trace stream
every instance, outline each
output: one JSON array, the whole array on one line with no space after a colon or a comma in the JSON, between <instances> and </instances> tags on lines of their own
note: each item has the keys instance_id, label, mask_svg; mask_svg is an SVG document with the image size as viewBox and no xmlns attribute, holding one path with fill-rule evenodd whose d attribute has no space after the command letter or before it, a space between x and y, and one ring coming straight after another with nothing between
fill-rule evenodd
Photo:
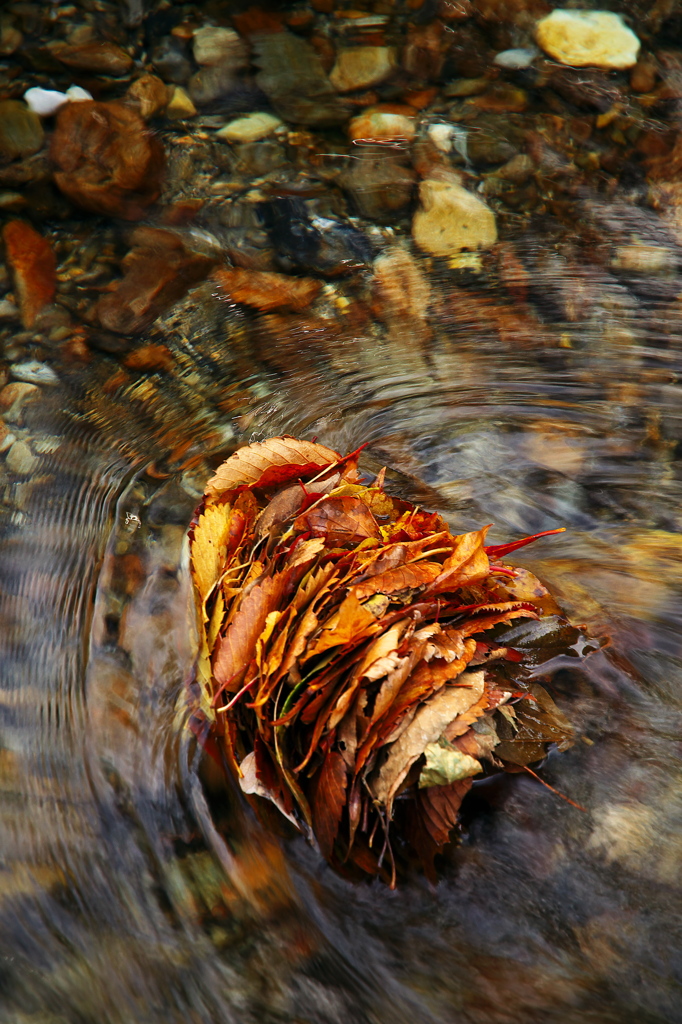
<instances>
[{"instance_id":1,"label":"stream","mask_svg":"<svg viewBox=\"0 0 682 1024\"><path fill-rule=\"evenodd\" d=\"M0 1020L13 1024L542 1024L671 1024L682 1021L682 692L681 345L682 243L626 177L601 190L589 182L571 194L577 229L545 211L506 227L523 295L489 261L471 270L415 254L431 293L423 311L373 317L368 270L326 285L328 304L318 316L254 314L204 282L165 311L134 342L166 346L163 370L138 368L96 331L87 361L49 351L54 378L25 410L23 422L39 463L29 477L4 476L0 568L3 633L0 702ZM392 892L382 883L352 884L337 876L304 839L267 833L238 793L225 790L188 730L187 689L197 646L186 533L210 472L239 445L283 433L314 439L344 453L367 443L360 467L369 477L387 466L386 489L443 515L455 533L492 523L491 544L565 526L514 557L548 586L568 615L603 646L584 660L574 651L538 666L537 673L576 728L576 745L544 762L540 777L585 809L569 805L529 775L507 775L476 785L464 808L461 839L443 857L437 887L417 873ZM635 238L665 253L667 262L623 269L613 254ZM208 202L196 229L220 240L223 226ZM110 244L109 222L92 218L83 242Z\"/></svg>"}]
</instances>

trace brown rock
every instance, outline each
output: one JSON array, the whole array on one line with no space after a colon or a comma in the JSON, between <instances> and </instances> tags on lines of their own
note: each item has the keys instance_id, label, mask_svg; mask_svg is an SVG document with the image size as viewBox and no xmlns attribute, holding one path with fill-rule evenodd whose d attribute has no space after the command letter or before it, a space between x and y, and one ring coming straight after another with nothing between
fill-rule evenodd
<instances>
[{"instance_id":1,"label":"brown rock","mask_svg":"<svg viewBox=\"0 0 682 1024\"><path fill-rule=\"evenodd\" d=\"M96 307L96 314L103 328L119 333L130 334L141 333L166 309L185 294L190 287L205 278L215 261L207 256L186 250L180 237L172 231L145 227L136 230L131 237L132 248L122 261L123 279L114 286L112 291L100 299Z\"/></svg>"},{"instance_id":2,"label":"brown rock","mask_svg":"<svg viewBox=\"0 0 682 1024\"><path fill-rule=\"evenodd\" d=\"M125 366L134 369L149 371L161 370L168 371L173 368L173 358L169 349L163 344L152 344L143 345L128 354L123 361Z\"/></svg>"},{"instance_id":3,"label":"brown rock","mask_svg":"<svg viewBox=\"0 0 682 1024\"><path fill-rule=\"evenodd\" d=\"M51 52L62 63L75 70L107 75L116 77L125 75L133 66L133 58L124 50L115 44L106 42L90 42L77 45L65 45L55 49Z\"/></svg>"},{"instance_id":4,"label":"brown rock","mask_svg":"<svg viewBox=\"0 0 682 1024\"><path fill-rule=\"evenodd\" d=\"M528 96L525 90L504 82L494 83L484 94L475 97L469 101L469 105L483 111L496 113L511 112L519 113L525 111L528 105Z\"/></svg>"},{"instance_id":5,"label":"brown rock","mask_svg":"<svg viewBox=\"0 0 682 1024\"><path fill-rule=\"evenodd\" d=\"M20 311L23 326L27 329L32 328L42 309L53 300L56 288L55 257L49 242L39 234L27 223L21 220L13 220L6 224L3 231L7 262L12 273L13 283Z\"/></svg>"},{"instance_id":6,"label":"brown rock","mask_svg":"<svg viewBox=\"0 0 682 1024\"><path fill-rule=\"evenodd\" d=\"M23 409L26 403L38 398L40 394L40 389L37 385L16 381L8 384L0 390L0 409L6 422L14 424L21 424L23 420Z\"/></svg>"},{"instance_id":7,"label":"brown rock","mask_svg":"<svg viewBox=\"0 0 682 1024\"><path fill-rule=\"evenodd\" d=\"M438 79L443 66L445 54L450 42L444 26L440 21L435 21L426 26L411 26L408 30L407 41L402 56L402 65L405 71L419 79L427 81Z\"/></svg>"},{"instance_id":8,"label":"brown rock","mask_svg":"<svg viewBox=\"0 0 682 1024\"><path fill-rule=\"evenodd\" d=\"M418 263L404 247L395 246L382 253L374 263L374 295L373 310L376 316L389 326L403 332L419 343L427 340L431 333L427 323L427 313L431 297L430 286Z\"/></svg>"},{"instance_id":9,"label":"brown rock","mask_svg":"<svg viewBox=\"0 0 682 1024\"><path fill-rule=\"evenodd\" d=\"M403 112L398 112L388 104L369 108L360 115L352 119L348 126L348 134L353 141L369 144L376 143L403 143L412 141L416 133L414 116L415 112L412 108L405 107Z\"/></svg>"},{"instance_id":10,"label":"brown rock","mask_svg":"<svg viewBox=\"0 0 682 1024\"><path fill-rule=\"evenodd\" d=\"M630 73L630 85L632 90L639 93L647 93L652 91L655 87L657 79L657 65L655 60L651 55L641 56Z\"/></svg>"},{"instance_id":11,"label":"brown rock","mask_svg":"<svg viewBox=\"0 0 682 1024\"><path fill-rule=\"evenodd\" d=\"M387 153L383 147L375 146L363 146L359 152L357 159L353 160L349 169L340 175L337 180L343 189L351 194L358 212L367 218L381 221L392 220L396 212L405 207L410 201L416 177L415 173L403 163L404 158L401 154Z\"/></svg>"},{"instance_id":12,"label":"brown rock","mask_svg":"<svg viewBox=\"0 0 682 1024\"><path fill-rule=\"evenodd\" d=\"M143 217L146 208L159 196L164 159L161 142L150 134L143 120L137 112L120 102L85 101L66 104L59 111L50 151L51 159L57 167L54 179L61 191L76 204L92 212L135 220Z\"/></svg>"},{"instance_id":13,"label":"brown rock","mask_svg":"<svg viewBox=\"0 0 682 1024\"><path fill-rule=\"evenodd\" d=\"M321 282L311 278L298 278L272 272L248 271L240 268L216 270L213 276L220 288L232 301L249 305L266 312L276 309L288 309L300 311L308 307L321 289Z\"/></svg>"},{"instance_id":14,"label":"brown rock","mask_svg":"<svg viewBox=\"0 0 682 1024\"><path fill-rule=\"evenodd\" d=\"M166 86L160 78L152 74L145 74L131 84L126 94L126 101L135 106L144 120L149 120L164 110L167 102L167 91Z\"/></svg>"}]
</instances>

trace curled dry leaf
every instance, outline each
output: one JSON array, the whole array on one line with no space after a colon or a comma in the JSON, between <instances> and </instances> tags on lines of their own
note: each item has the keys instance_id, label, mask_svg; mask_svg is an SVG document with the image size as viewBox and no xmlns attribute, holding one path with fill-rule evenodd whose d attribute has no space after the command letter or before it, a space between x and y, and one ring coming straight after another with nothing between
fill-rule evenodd
<instances>
[{"instance_id":1,"label":"curled dry leaf","mask_svg":"<svg viewBox=\"0 0 682 1024\"><path fill-rule=\"evenodd\" d=\"M434 878L433 858L446 845L457 823L461 801L477 776L539 762L552 744L563 750L572 742L572 727L540 684L527 680L524 664L537 664L559 650L588 649L535 576L502 563L500 559L531 539L486 548L487 528L454 536L441 518L385 493L382 472L373 484L364 484L357 472L357 452L345 457L318 443L283 436L245 446L225 462L210 481L189 537L200 634L200 654L191 694L193 728L212 751L219 747L245 794L258 810L264 797L311 838L334 868L353 878L376 874L392 882L417 857Z\"/></svg>"}]
</instances>

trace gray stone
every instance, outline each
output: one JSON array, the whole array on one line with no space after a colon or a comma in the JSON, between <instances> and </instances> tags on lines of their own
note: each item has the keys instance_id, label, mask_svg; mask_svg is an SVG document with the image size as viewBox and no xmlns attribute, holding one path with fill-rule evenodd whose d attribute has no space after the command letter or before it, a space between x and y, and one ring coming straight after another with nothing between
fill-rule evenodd
<instances>
[{"instance_id":1,"label":"gray stone","mask_svg":"<svg viewBox=\"0 0 682 1024\"><path fill-rule=\"evenodd\" d=\"M39 461L33 453L27 443L21 440L16 440L8 451L6 460L7 466L13 473L23 476L27 476L33 473Z\"/></svg>"}]
</instances>

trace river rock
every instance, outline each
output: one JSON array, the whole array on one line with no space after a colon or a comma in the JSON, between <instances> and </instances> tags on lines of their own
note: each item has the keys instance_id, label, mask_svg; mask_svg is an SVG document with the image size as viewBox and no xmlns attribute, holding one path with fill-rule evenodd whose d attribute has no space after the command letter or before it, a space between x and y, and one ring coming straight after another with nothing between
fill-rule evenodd
<instances>
[{"instance_id":1,"label":"river rock","mask_svg":"<svg viewBox=\"0 0 682 1024\"><path fill-rule=\"evenodd\" d=\"M23 326L28 330L33 327L39 314L45 306L53 301L56 289L55 256L49 243L25 221L13 220L6 224L3 230L6 257L12 276L14 288L20 311Z\"/></svg>"},{"instance_id":2,"label":"river rock","mask_svg":"<svg viewBox=\"0 0 682 1024\"><path fill-rule=\"evenodd\" d=\"M23 476L28 476L34 471L38 463L38 460L31 450L27 443L21 440L15 440L8 452L6 458L7 467L15 474Z\"/></svg>"},{"instance_id":3,"label":"river rock","mask_svg":"<svg viewBox=\"0 0 682 1024\"><path fill-rule=\"evenodd\" d=\"M187 250L181 237L175 232L148 227L136 229L131 238L131 249L122 261L123 279L114 285L112 291L100 299L96 307L96 314L103 328L123 334L138 334L145 330L166 309L185 294L190 287L205 278L216 261L206 255Z\"/></svg>"},{"instance_id":4,"label":"river rock","mask_svg":"<svg viewBox=\"0 0 682 1024\"><path fill-rule=\"evenodd\" d=\"M302 278L271 272L251 271L239 268L215 270L213 277L220 290L233 302L245 304L266 312L278 309L287 309L300 311L308 307L320 291L323 282L310 278Z\"/></svg>"},{"instance_id":5,"label":"river rock","mask_svg":"<svg viewBox=\"0 0 682 1024\"><path fill-rule=\"evenodd\" d=\"M160 78L152 74L145 74L130 85L125 97L126 101L137 108L142 118L146 121L163 112L168 101L167 87Z\"/></svg>"},{"instance_id":6,"label":"river rock","mask_svg":"<svg viewBox=\"0 0 682 1024\"><path fill-rule=\"evenodd\" d=\"M39 387L33 384L15 381L8 384L0 390L0 411L5 422L20 425L23 421L24 407L40 396L41 392Z\"/></svg>"},{"instance_id":7,"label":"river rock","mask_svg":"<svg viewBox=\"0 0 682 1024\"><path fill-rule=\"evenodd\" d=\"M186 84L192 73L192 65L185 54L182 42L174 37L166 36L159 41L153 48L151 52L151 60L154 67L162 79L166 82L177 84Z\"/></svg>"},{"instance_id":8,"label":"river rock","mask_svg":"<svg viewBox=\"0 0 682 1024\"><path fill-rule=\"evenodd\" d=\"M193 55L196 62L201 66L216 66L227 67L230 71L235 72L245 66L248 61L248 51L245 43L233 29L211 26L205 26L196 30L193 37Z\"/></svg>"},{"instance_id":9,"label":"river rock","mask_svg":"<svg viewBox=\"0 0 682 1024\"><path fill-rule=\"evenodd\" d=\"M260 69L256 77L256 84L268 97L276 113L289 123L323 127L342 123L349 117L348 107L332 87L322 62L312 45L305 40L287 31L257 32L251 39L254 53L254 61Z\"/></svg>"},{"instance_id":10,"label":"river rock","mask_svg":"<svg viewBox=\"0 0 682 1024\"><path fill-rule=\"evenodd\" d=\"M593 66L605 69L625 69L636 65L640 41L631 29L627 27L620 16L612 12L557 9L536 24L536 40L545 52L562 64L577 67Z\"/></svg>"},{"instance_id":11,"label":"river rock","mask_svg":"<svg viewBox=\"0 0 682 1024\"><path fill-rule=\"evenodd\" d=\"M414 116L383 110L379 108L369 108L360 115L351 120L348 127L349 136L353 141L369 143L394 143L398 144L410 142L414 139L416 132Z\"/></svg>"},{"instance_id":12,"label":"river rock","mask_svg":"<svg viewBox=\"0 0 682 1024\"><path fill-rule=\"evenodd\" d=\"M43 130L39 117L22 102L15 100L1 100L0 105L0 163L7 163L19 157L24 157L35 153L42 147L44 138Z\"/></svg>"},{"instance_id":13,"label":"river rock","mask_svg":"<svg viewBox=\"0 0 682 1024\"><path fill-rule=\"evenodd\" d=\"M65 93L54 90L49 90L38 87L34 87L27 90L24 94L24 100L30 109L39 116L44 117L48 117L54 115L61 106L68 102L68 98Z\"/></svg>"},{"instance_id":14,"label":"river rock","mask_svg":"<svg viewBox=\"0 0 682 1024\"><path fill-rule=\"evenodd\" d=\"M337 179L339 185L349 193L359 214L371 220L376 220L381 222L392 221L396 213L410 202L416 178L415 172L403 164L404 156L393 153L387 154L380 146L369 146L361 148L357 159L353 160L349 169L341 174Z\"/></svg>"},{"instance_id":15,"label":"river rock","mask_svg":"<svg viewBox=\"0 0 682 1024\"><path fill-rule=\"evenodd\" d=\"M172 88L171 94L166 107L166 114L169 119L178 120L194 117L197 111L192 101L185 91L179 85Z\"/></svg>"},{"instance_id":16,"label":"river rock","mask_svg":"<svg viewBox=\"0 0 682 1024\"><path fill-rule=\"evenodd\" d=\"M452 256L465 249L472 250L490 247L498 240L494 213L485 203L454 180L426 179L421 183L419 192L421 205L414 216L412 226L413 238L419 247L434 256Z\"/></svg>"},{"instance_id":17,"label":"river rock","mask_svg":"<svg viewBox=\"0 0 682 1024\"><path fill-rule=\"evenodd\" d=\"M79 103L69 103L59 110L51 145L50 155L57 168L53 178L60 190L75 204L93 212L130 220L141 219L147 207L159 196L164 162L163 148L159 140L149 132L144 121L136 111L118 101L106 102L87 101Z\"/></svg>"},{"instance_id":18,"label":"river rock","mask_svg":"<svg viewBox=\"0 0 682 1024\"><path fill-rule=\"evenodd\" d=\"M224 141L234 143L243 143L254 142L264 138L271 134L278 128L283 126L281 119L267 112L253 112L230 122L216 133L216 137Z\"/></svg>"},{"instance_id":19,"label":"river rock","mask_svg":"<svg viewBox=\"0 0 682 1024\"><path fill-rule=\"evenodd\" d=\"M395 51L392 47L380 46L360 46L339 50L336 62L330 74L330 81L336 92L346 92L369 87L383 82L391 73L396 64Z\"/></svg>"},{"instance_id":20,"label":"river rock","mask_svg":"<svg viewBox=\"0 0 682 1024\"><path fill-rule=\"evenodd\" d=\"M105 42L89 42L78 45L63 45L53 49L52 53L63 64L75 70L119 77L128 73L134 64L133 59L125 50L113 43Z\"/></svg>"}]
</instances>

